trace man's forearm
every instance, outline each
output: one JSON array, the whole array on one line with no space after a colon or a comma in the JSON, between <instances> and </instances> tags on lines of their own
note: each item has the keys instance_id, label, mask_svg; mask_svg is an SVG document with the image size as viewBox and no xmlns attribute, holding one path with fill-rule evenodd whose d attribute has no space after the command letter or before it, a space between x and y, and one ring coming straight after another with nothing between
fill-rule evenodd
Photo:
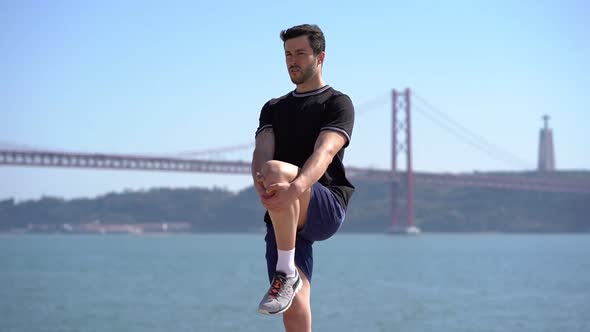
<instances>
[{"instance_id":1,"label":"man's forearm","mask_svg":"<svg viewBox=\"0 0 590 332\"><path fill-rule=\"evenodd\" d=\"M251 170L254 181L256 181L256 173L260 171L263 164L269 160L273 159L275 146L274 139L274 134L272 128L267 128L260 133L257 137L252 159Z\"/></svg>"},{"instance_id":2,"label":"man's forearm","mask_svg":"<svg viewBox=\"0 0 590 332\"><path fill-rule=\"evenodd\" d=\"M314 183L318 181L326 171L328 167L332 161L334 155L328 151L324 150L316 150L308 159L304 165L300 173L297 177L293 182L299 189L302 192L306 190L311 187Z\"/></svg>"},{"instance_id":3,"label":"man's forearm","mask_svg":"<svg viewBox=\"0 0 590 332\"><path fill-rule=\"evenodd\" d=\"M263 164L267 161L271 160L273 156L273 154L269 151L265 151L261 149L256 148L253 153L252 163L251 170L253 178L256 179L256 173L260 171Z\"/></svg>"},{"instance_id":4,"label":"man's forearm","mask_svg":"<svg viewBox=\"0 0 590 332\"><path fill-rule=\"evenodd\" d=\"M342 134L330 131L321 132L316 142L316 145L312 154L307 160L303 166L301 171L297 178L293 182L297 189L301 193L308 189L323 176L335 156L346 143L346 139Z\"/></svg>"}]
</instances>

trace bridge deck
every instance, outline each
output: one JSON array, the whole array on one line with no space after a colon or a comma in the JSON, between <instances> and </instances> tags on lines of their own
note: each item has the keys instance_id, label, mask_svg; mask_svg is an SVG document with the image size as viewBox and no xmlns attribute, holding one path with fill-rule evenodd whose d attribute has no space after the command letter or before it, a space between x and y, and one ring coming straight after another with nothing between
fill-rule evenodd
<instances>
[{"instance_id":1,"label":"bridge deck","mask_svg":"<svg viewBox=\"0 0 590 332\"><path fill-rule=\"evenodd\" d=\"M84 153L72 153L45 151L0 150L0 165L11 166L62 167L129 170L188 172L239 174L250 175L250 163L243 161L217 161L197 159L106 154ZM450 174L415 172L415 182L459 186L485 187L518 190L579 193L590 193L590 181L567 180L536 176L504 176L484 174ZM406 174L402 173L393 174L390 170L351 167L347 167L347 173L351 178L384 181L398 181Z\"/></svg>"}]
</instances>

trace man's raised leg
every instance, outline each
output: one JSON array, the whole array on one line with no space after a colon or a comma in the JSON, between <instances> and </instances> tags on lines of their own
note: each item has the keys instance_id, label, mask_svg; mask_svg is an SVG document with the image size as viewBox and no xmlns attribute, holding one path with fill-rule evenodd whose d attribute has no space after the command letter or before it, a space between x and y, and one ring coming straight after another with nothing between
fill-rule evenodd
<instances>
[{"instance_id":1,"label":"man's raised leg","mask_svg":"<svg viewBox=\"0 0 590 332\"><path fill-rule=\"evenodd\" d=\"M294 257L297 229L305 226L311 193L311 189L308 189L292 202L280 208L267 208L272 221L277 244L278 260L274 279L268 292L260 303L259 313L275 314L284 312L292 305L295 295L303 286L304 281L295 267ZM272 160L265 163L260 171L265 187L279 183L290 183L297 177L299 170L297 166L276 160ZM305 305L304 301L295 301L297 307ZM274 195L281 195L281 191L272 193Z\"/></svg>"},{"instance_id":2,"label":"man's raised leg","mask_svg":"<svg viewBox=\"0 0 590 332\"><path fill-rule=\"evenodd\" d=\"M292 205L281 210L268 210L274 228L279 250L290 250L295 248L295 242L297 229L303 227L306 222L307 214L311 193L311 189L307 189ZM284 182L291 183L297 176L300 169L296 166L288 163L272 160L265 163L260 171L264 179L264 185L269 186L272 184Z\"/></svg>"}]
</instances>

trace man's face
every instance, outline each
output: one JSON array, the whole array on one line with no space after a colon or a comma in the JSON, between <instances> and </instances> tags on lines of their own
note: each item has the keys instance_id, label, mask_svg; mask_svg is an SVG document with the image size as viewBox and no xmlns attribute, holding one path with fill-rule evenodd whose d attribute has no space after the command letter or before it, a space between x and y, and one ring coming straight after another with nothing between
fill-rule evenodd
<instances>
[{"instance_id":1,"label":"man's face","mask_svg":"<svg viewBox=\"0 0 590 332\"><path fill-rule=\"evenodd\" d=\"M309 44L308 36L301 36L296 38L288 39L284 44L286 62L289 74L291 79L294 84L301 84L307 81L317 73L319 69L319 65L323 59L323 53L315 57L312 49Z\"/></svg>"}]
</instances>

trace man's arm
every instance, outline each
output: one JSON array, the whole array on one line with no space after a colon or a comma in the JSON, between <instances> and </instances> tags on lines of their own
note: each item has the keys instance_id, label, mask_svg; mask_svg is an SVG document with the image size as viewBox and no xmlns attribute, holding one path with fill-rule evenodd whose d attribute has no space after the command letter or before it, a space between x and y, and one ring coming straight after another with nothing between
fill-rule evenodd
<instances>
[{"instance_id":1,"label":"man's arm","mask_svg":"<svg viewBox=\"0 0 590 332\"><path fill-rule=\"evenodd\" d=\"M266 128L256 136L255 144L255 148L253 153L251 170L254 183L256 189L260 196L264 193L264 188L258 179L257 175L260 171L262 166L265 162L273 159L275 147L275 141L274 132L272 128Z\"/></svg>"},{"instance_id":2,"label":"man's arm","mask_svg":"<svg viewBox=\"0 0 590 332\"><path fill-rule=\"evenodd\" d=\"M271 193L279 191L283 191L286 193L274 197L274 205L279 206L290 204L322 177L331 163L334 157L347 142L345 135L339 132L330 130L321 131L316 141L312 155L308 158L296 179L290 183L280 183L272 184L266 188L266 193Z\"/></svg>"},{"instance_id":3,"label":"man's arm","mask_svg":"<svg viewBox=\"0 0 590 332\"><path fill-rule=\"evenodd\" d=\"M300 194L309 188L323 176L334 157L343 147L347 142L347 138L340 132L329 130L325 130L320 132L315 144L314 151L305 163L299 175L292 183L297 189Z\"/></svg>"}]
</instances>

